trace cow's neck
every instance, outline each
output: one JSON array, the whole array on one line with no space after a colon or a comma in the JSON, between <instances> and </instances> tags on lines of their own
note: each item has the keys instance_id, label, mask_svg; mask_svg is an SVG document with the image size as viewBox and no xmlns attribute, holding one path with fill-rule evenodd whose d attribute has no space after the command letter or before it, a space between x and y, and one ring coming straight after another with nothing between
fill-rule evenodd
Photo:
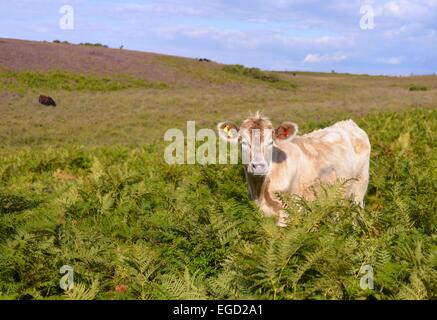
<instances>
[{"instance_id":1,"label":"cow's neck","mask_svg":"<svg viewBox=\"0 0 437 320\"><path fill-rule=\"evenodd\" d=\"M251 200L260 201L262 197L263 186L266 182L266 177L264 176L252 175L254 174L248 173L246 169L245 171L246 179L247 180L250 198Z\"/></svg>"},{"instance_id":2,"label":"cow's neck","mask_svg":"<svg viewBox=\"0 0 437 320\"><path fill-rule=\"evenodd\" d=\"M282 204L276 197L269 189L270 180L269 176L256 176L249 173L245 171L251 200L254 200L267 217L268 216L275 215L282 208Z\"/></svg>"}]
</instances>

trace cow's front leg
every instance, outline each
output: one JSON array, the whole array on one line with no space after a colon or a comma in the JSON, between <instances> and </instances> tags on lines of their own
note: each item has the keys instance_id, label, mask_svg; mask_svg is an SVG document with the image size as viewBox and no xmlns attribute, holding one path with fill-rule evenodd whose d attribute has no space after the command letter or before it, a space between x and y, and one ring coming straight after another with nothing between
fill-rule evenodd
<instances>
[{"instance_id":1,"label":"cow's front leg","mask_svg":"<svg viewBox=\"0 0 437 320\"><path fill-rule=\"evenodd\" d=\"M277 218L277 220L276 225L280 227L285 227L287 226L287 222L289 215L285 209L284 210L284 205L275 193L269 193L267 197L266 198Z\"/></svg>"},{"instance_id":2,"label":"cow's front leg","mask_svg":"<svg viewBox=\"0 0 437 320\"><path fill-rule=\"evenodd\" d=\"M264 201L260 204L260 208L262 211L264 216L267 217L277 217L277 223L276 221L277 226L283 227L287 227L287 222L289 215L284 209L282 204L280 200L276 197L270 195L270 197L265 197L267 198L265 199L269 201Z\"/></svg>"},{"instance_id":3,"label":"cow's front leg","mask_svg":"<svg viewBox=\"0 0 437 320\"><path fill-rule=\"evenodd\" d=\"M277 223L277 226L282 227L286 227L288 221L289 215L285 210L281 209L278 213Z\"/></svg>"},{"instance_id":4,"label":"cow's front leg","mask_svg":"<svg viewBox=\"0 0 437 320\"><path fill-rule=\"evenodd\" d=\"M260 203L259 206L261 210L264 217L273 217L277 215L277 211L273 210L275 209L273 208L266 203Z\"/></svg>"}]
</instances>

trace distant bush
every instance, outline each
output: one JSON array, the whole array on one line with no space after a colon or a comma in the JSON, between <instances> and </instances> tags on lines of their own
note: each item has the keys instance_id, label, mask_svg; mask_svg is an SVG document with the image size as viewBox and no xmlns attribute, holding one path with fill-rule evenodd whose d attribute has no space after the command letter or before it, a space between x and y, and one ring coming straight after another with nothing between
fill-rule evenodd
<instances>
[{"instance_id":1,"label":"distant bush","mask_svg":"<svg viewBox=\"0 0 437 320\"><path fill-rule=\"evenodd\" d=\"M409 90L410 91L426 91L429 89L425 86L421 85L410 85Z\"/></svg>"},{"instance_id":2,"label":"distant bush","mask_svg":"<svg viewBox=\"0 0 437 320\"><path fill-rule=\"evenodd\" d=\"M84 43L80 43L78 44L84 46L88 46L101 47L108 48L108 46L100 43L91 43L88 42ZM53 40L53 43L61 44L74 44L67 41Z\"/></svg>"},{"instance_id":3,"label":"distant bush","mask_svg":"<svg viewBox=\"0 0 437 320\"><path fill-rule=\"evenodd\" d=\"M73 91L78 90L101 91L111 91L132 88L148 88L163 89L169 87L164 82L151 82L141 79L137 79L124 75L115 75L104 77L88 75L83 75L61 71L52 71L45 73L27 71L29 72L7 72L0 75L0 89L4 88L13 89L22 89L35 88Z\"/></svg>"},{"instance_id":4,"label":"distant bush","mask_svg":"<svg viewBox=\"0 0 437 320\"><path fill-rule=\"evenodd\" d=\"M283 80L277 75L271 72L262 71L258 68L248 68L239 64L234 65L230 65L224 66L222 70L226 72L234 74L252 78L258 80L270 83L275 84L276 87L282 89L293 88L296 86L287 81Z\"/></svg>"},{"instance_id":5,"label":"distant bush","mask_svg":"<svg viewBox=\"0 0 437 320\"><path fill-rule=\"evenodd\" d=\"M67 41L54 40L53 43L60 44L71 44L69 45L73 44Z\"/></svg>"},{"instance_id":6,"label":"distant bush","mask_svg":"<svg viewBox=\"0 0 437 320\"><path fill-rule=\"evenodd\" d=\"M270 73L264 72L257 68L249 68L245 67L242 65L236 64L238 65L230 65L223 67L224 71L236 74L238 74L251 77L255 79L256 79L269 82L278 82L281 80L277 75Z\"/></svg>"},{"instance_id":7,"label":"distant bush","mask_svg":"<svg viewBox=\"0 0 437 320\"><path fill-rule=\"evenodd\" d=\"M79 45L88 46L100 47L109 48L107 47L109 46L98 43L91 43L85 42L87 43L79 43Z\"/></svg>"}]
</instances>

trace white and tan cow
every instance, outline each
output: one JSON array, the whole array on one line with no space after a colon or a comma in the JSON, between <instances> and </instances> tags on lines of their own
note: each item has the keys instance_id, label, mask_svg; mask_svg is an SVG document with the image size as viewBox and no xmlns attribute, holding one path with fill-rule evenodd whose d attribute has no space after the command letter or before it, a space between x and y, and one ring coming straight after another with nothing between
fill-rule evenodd
<instances>
[{"instance_id":1,"label":"white and tan cow","mask_svg":"<svg viewBox=\"0 0 437 320\"><path fill-rule=\"evenodd\" d=\"M282 205L276 195L279 192L288 192L302 197L310 201L315 197L314 192L315 187L321 183L331 183L339 179L346 181L345 186L345 195L364 207L363 199L368 185L369 175L370 143L367 134L351 120L341 121L329 127L300 136L297 135L298 127L294 122L283 122L278 128L273 129L271 122L258 114L245 120L239 128L232 122L227 121L218 124L219 137L227 141L241 144L241 149L250 198L255 201L266 216L277 216L278 225L285 226L287 217Z\"/></svg>"}]
</instances>

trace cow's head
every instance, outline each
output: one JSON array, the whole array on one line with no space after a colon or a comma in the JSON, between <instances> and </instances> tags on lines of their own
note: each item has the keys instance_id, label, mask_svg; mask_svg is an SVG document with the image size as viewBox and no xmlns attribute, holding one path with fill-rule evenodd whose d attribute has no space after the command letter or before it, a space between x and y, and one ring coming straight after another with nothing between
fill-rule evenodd
<instances>
[{"instance_id":1,"label":"cow's head","mask_svg":"<svg viewBox=\"0 0 437 320\"><path fill-rule=\"evenodd\" d=\"M295 123L289 122L284 122L274 130L272 124L268 119L257 114L245 120L239 128L233 123L228 121L222 122L218 124L218 130L220 138L228 142L240 143L241 147L243 164L245 164L248 173L253 175L264 176L268 174L271 166L275 144L281 143L285 141L290 141L297 135L298 127Z\"/></svg>"}]
</instances>

